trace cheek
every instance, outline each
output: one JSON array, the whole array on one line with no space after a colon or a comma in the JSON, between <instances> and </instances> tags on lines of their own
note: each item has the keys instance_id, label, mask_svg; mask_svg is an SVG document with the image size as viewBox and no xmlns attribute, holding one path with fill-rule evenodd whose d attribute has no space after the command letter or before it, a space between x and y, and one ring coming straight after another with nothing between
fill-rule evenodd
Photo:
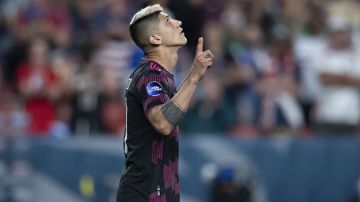
<instances>
[{"instance_id":1,"label":"cheek","mask_svg":"<svg viewBox=\"0 0 360 202\"><path fill-rule=\"evenodd\" d=\"M166 41L171 41L174 37L174 32L173 32L170 30L165 30L165 32L163 32L163 40Z\"/></svg>"},{"instance_id":2,"label":"cheek","mask_svg":"<svg viewBox=\"0 0 360 202\"><path fill-rule=\"evenodd\" d=\"M171 29L167 29L165 30L166 32L166 37L168 38L172 38L170 37L174 35L174 31Z\"/></svg>"}]
</instances>

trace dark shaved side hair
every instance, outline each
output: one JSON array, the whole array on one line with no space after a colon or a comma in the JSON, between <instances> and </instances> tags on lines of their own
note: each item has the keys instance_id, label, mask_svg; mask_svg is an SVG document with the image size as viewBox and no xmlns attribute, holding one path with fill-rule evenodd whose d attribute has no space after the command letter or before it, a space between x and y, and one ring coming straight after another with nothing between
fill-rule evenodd
<instances>
[{"instance_id":1,"label":"dark shaved side hair","mask_svg":"<svg viewBox=\"0 0 360 202\"><path fill-rule=\"evenodd\" d=\"M159 20L159 15L163 10L161 6L157 4L156 5L150 6L147 7L136 13L130 23L129 28L130 35L135 44L143 50L145 54L149 51L148 50L154 47L149 41L149 37L156 32L157 32L160 19Z\"/></svg>"}]
</instances>

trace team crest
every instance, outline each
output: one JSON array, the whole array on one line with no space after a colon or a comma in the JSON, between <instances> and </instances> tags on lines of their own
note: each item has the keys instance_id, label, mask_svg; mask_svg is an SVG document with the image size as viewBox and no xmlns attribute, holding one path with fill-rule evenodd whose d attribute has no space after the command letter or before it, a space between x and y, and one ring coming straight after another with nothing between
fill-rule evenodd
<instances>
[{"instance_id":1,"label":"team crest","mask_svg":"<svg viewBox=\"0 0 360 202\"><path fill-rule=\"evenodd\" d=\"M148 94L152 96L156 96L160 95L163 90L163 89L160 83L156 82L157 81L153 81L149 83L146 88Z\"/></svg>"}]
</instances>

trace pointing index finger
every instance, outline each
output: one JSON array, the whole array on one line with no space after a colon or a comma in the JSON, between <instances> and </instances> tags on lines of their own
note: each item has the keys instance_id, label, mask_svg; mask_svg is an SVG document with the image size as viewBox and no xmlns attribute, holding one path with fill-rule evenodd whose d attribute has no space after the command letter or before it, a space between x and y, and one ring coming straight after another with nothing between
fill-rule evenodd
<instances>
[{"instance_id":1,"label":"pointing index finger","mask_svg":"<svg viewBox=\"0 0 360 202\"><path fill-rule=\"evenodd\" d=\"M203 52L203 39L201 36L198 40L196 51L196 53L197 55Z\"/></svg>"}]
</instances>

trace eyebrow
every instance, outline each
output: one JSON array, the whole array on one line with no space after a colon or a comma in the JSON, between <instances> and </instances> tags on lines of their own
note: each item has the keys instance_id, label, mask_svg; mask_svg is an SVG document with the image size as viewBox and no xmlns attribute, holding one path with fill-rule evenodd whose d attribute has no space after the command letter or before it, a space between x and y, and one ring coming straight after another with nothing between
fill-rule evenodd
<instances>
[{"instance_id":1,"label":"eyebrow","mask_svg":"<svg viewBox=\"0 0 360 202\"><path fill-rule=\"evenodd\" d=\"M161 16L165 19L170 17L169 16L167 13L161 12Z\"/></svg>"}]
</instances>

